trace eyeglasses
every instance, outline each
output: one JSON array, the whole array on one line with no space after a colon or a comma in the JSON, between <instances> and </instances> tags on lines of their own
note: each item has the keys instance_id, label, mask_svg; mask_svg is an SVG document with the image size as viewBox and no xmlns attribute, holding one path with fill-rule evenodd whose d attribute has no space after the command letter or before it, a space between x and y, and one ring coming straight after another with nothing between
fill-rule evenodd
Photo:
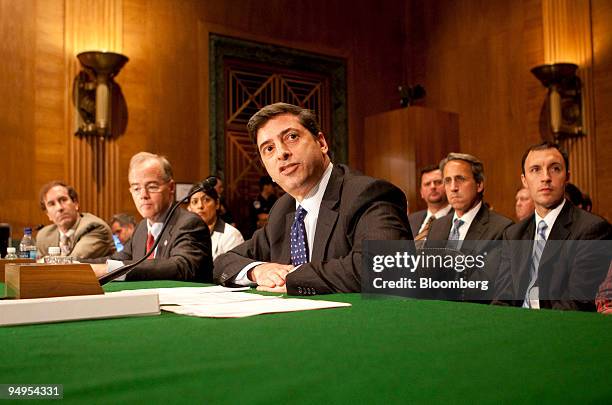
<instances>
[{"instance_id":1,"label":"eyeglasses","mask_svg":"<svg viewBox=\"0 0 612 405\"><path fill-rule=\"evenodd\" d=\"M154 193L158 193L162 191L163 187L162 186L166 183L160 184L156 183L152 182L154 183L148 183L144 185L144 187L140 185L131 185L129 188L130 192L134 195L141 195L145 189L148 194Z\"/></svg>"}]
</instances>

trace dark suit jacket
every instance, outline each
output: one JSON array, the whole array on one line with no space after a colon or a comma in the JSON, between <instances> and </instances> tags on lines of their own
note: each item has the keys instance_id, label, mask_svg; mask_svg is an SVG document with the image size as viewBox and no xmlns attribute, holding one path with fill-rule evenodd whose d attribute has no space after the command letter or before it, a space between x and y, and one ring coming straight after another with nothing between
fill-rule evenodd
<instances>
[{"instance_id":1,"label":"dark suit jacket","mask_svg":"<svg viewBox=\"0 0 612 405\"><path fill-rule=\"evenodd\" d=\"M412 239L406 213L406 201L404 193L390 183L364 176L352 171L346 165L334 165L320 208L310 262L301 266L287 276L286 283L288 294L297 295L308 295L338 292L359 292L361 288L362 244L363 240L401 240ZM216 282L231 286L237 274L247 265L255 261L272 262L290 264L290 229L295 217L296 200L286 193L272 208L267 225L255 232L251 239L215 260L214 277Z\"/></svg>"},{"instance_id":2,"label":"dark suit jacket","mask_svg":"<svg viewBox=\"0 0 612 405\"><path fill-rule=\"evenodd\" d=\"M210 235L208 227L199 216L179 207L165 230L160 236L160 240L154 260L146 260L127 274L126 280L152 280L157 279L210 282L212 278L212 260ZM148 233L146 219L138 224L131 238L126 244L123 251L113 254L109 259L120 260L127 264L144 256L146 249L146 242Z\"/></svg>"},{"instance_id":3,"label":"dark suit jacket","mask_svg":"<svg viewBox=\"0 0 612 405\"><path fill-rule=\"evenodd\" d=\"M608 240L612 239L612 226L604 219L576 207L567 200L551 230L540 261L537 282L539 288L540 308L547 308L573 310L595 310L594 299L598 288L605 276L610 262L610 242L587 243L579 241ZM496 283L495 304L522 306L530 279L530 269L535 226L535 214L512 226L505 232L499 276Z\"/></svg>"},{"instance_id":4,"label":"dark suit jacket","mask_svg":"<svg viewBox=\"0 0 612 405\"><path fill-rule=\"evenodd\" d=\"M421 227L427 215L427 209L423 210L421 210L413 213L408 216L409 221L413 236L414 238L418 235L420 227Z\"/></svg>"},{"instance_id":5,"label":"dark suit jacket","mask_svg":"<svg viewBox=\"0 0 612 405\"><path fill-rule=\"evenodd\" d=\"M512 220L489 209L483 201L481 206L470 226L460 249L463 254L475 256L486 254L486 264L484 269L472 270L452 273L445 271L446 275L445 279L456 279L463 278L470 281L487 281L487 291L470 289L456 291L456 295L450 294L445 294L437 298L445 298L470 301L488 302L493 298L494 284L496 279L500 256L501 241L505 230L513 224ZM431 226L424 248L442 248L446 247L453 220L454 209L447 215L434 221Z\"/></svg>"}]
</instances>

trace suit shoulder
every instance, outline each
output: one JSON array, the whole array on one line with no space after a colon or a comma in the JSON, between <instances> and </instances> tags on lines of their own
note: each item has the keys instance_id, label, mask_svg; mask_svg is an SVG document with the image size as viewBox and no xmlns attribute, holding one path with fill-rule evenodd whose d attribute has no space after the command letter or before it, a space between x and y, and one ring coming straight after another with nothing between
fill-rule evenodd
<instances>
[{"instance_id":1,"label":"suit shoulder","mask_svg":"<svg viewBox=\"0 0 612 405\"><path fill-rule=\"evenodd\" d=\"M92 214L88 213L82 213L83 216L81 220L84 225L88 226L92 225L102 227L106 229L110 232L110 228L109 226L105 221L98 217Z\"/></svg>"},{"instance_id":2,"label":"suit shoulder","mask_svg":"<svg viewBox=\"0 0 612 405\"><path fill-rule=\"evenodd\" d=\"M396 186L388 181L368 176L354 170L348 168L347 166L339 165L344 171L344 178L343 195L347 195L358 196L365 193L369 195L383 195L389 193L400 193L403 197L403 192Z\"/></svg>"},{"instance_id":3,"label":"suit shoulder","mask_svg":"<svg viewBox=\"0 0 612 405\"><path fill-rule=\"evenodd\" d=\"M182 208L178 208L178 211L176 215L176 225L191 225L204 226L206 225L200 216L194 213L189 211Z\"/></svg>"},{"instance_id":4,"label":"suit shoulder","mask_svg":"<svg viewBox=\"0 0 612 405\"><path fill-rule=\"evenodd\" d=\"M417 220L419 217L424 216L426 215L427 211L428 210L420 210L409 214L409 220Z\"/></svg>"},{"instance_id":5,"label":"suit shoulder","mask_svg":"<svg viewBox=\"0 0 612 405\"><path fill-rule=\"evenodd\" d=\"M55 232L57 232L57 226L54 224L50 224L46 226L45 226L41 229L38 232L36 237L39 238L46 238L50 236Z\"/></svg>"},{"instance_id":6,"label":"suit shoulder","mask_svg":"<svg viewBox=\"0 0 612 405\"><path fill-rule=\"evenodd\" d=\"M612 225L604 218L576 207L574 207L573 217L572 219L575 225L575 228L586 233L592 233L592 236L598 236L607 239L612 238Z\"/></svg>"},{"instance_id":7,"label":"suit shoulder","mask_svg":"<svg viewBox=\"0 0 612 405\"><path fill-rule=\"evenodd\" d=\"M514 221L509 218L494 211L489 210L489 215L490 221L496 222L497 223L501 226L506 227L508 227L514 224Z\"/></svg>"}]
</instances>

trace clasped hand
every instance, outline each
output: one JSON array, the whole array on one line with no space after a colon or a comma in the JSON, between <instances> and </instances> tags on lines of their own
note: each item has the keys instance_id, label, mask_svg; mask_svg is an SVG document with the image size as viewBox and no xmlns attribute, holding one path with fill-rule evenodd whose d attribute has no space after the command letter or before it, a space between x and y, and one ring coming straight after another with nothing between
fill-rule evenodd
<instances>
[{"instance_id":1,"label":"clasped hand","mask_svg":"<svg viewBox=\"0 0 612 405\"><path fill-rule=\"evenodd\" d=\"M252 281L258 284L257 290L261 291L278 292L286 292L286 275L294 269L293 265L288 265L276 263L264 263L253 268L248 274L248 278Z\"/></svg>"}]
</instances>

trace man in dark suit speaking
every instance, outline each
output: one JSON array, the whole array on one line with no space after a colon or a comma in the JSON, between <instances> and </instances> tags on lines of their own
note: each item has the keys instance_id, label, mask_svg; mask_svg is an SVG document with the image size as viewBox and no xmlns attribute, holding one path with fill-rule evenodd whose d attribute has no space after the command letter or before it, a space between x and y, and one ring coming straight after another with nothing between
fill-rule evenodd
<instances>
[{"instance_id":1,"label":"man in dark suit speaking","mask_svg":"<svg viewBox=\"0 0 612 405\"><path fill-rule=\"evenodd\" d=\"M290 104L278 103L263 108L250 119L247 128L257 147L262 161L272 179L287 192L279 199L270 212L267 226L256 231L251 239L215 260L214 267L214 280L225 285L257 285L258 289L300 295L309 295L338 292L357 292L361 290L362 242L366 240L395 240L412 239L406 213L406 200L403 192L390 183L358 174L343 165L333 165L330 160L326 139L311 111Z\"/></svg>"}]
</instances>

